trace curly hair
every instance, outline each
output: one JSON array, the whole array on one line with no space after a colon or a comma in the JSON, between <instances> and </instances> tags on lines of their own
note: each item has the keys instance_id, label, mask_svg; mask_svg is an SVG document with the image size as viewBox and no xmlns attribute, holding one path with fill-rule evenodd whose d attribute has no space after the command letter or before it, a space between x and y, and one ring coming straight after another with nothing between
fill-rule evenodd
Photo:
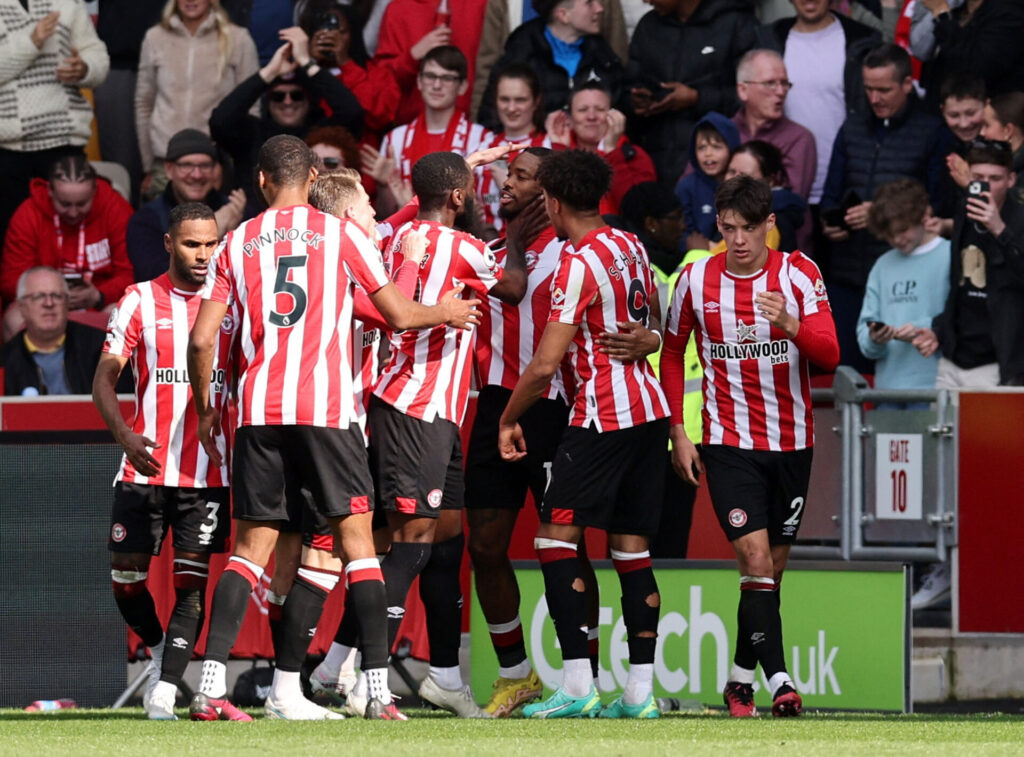
<instances>
[{"instance_id":1,"label":"curly hair","mask_svg":"<svg viewBox=\"0 0 1024 757\"><path fill-rule=\"evenodd\" d=\"M545 192L576 211L596 211L603 196L608 192L611 182L612 171L607 162L595 153L574 149L555 152L543 160L538 170L537 178Z\"/></svg>"},{"instance_id":2,"label":"curly hair","mask_svg":"<svg viewBox=\"0 0 1024 757\"><path fill-rule=\"evenodd\" d=\"M335 147L341 151L344 166L361 170L361 162L358 143L354 136L345 128L341 126L322 126L311 129L305 138L306 144L311 148L319 144L323 144Z\"/></svg>"},{"instance_id":3,"label":"curly hair","mask_svg":"<svg viewBox=\"0 0 1024 757\"><path fill-rule=\"evenodd\" d=\"M895 234L922 223L929 207L929 196L924 186L916 180L905 178L881 184L876 191L868 216L868 231L880 239L887 239Z\"/></svg>"}]
</instances>

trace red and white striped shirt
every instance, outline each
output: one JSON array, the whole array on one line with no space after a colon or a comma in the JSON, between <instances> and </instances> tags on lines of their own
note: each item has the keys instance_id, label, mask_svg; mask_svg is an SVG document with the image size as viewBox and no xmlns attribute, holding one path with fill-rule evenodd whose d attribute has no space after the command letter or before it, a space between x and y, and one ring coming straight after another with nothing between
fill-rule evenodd
<instances>
[{"instance_id":1,"label":"red and white striped shirt","mask_svg":"<svg viewBox=\"0 0 1024 757\"><path fill-rule=\"evenodd\" d=\"M374 391L375 395L405 414L430 422L439 417L461 425L466 409L470 385L475 332L441 325L433 328L396 332L391 335L391 356ZM486 293L502 279L503 272L494 255L481 240L431 221L414 221L398 229L387 256L396 267L402 262L401 243L406 233L422 233L428 238L428 253L421 264L416 301L428 306L435 305L445 293L461 283L479 293Z\"/></svg>"},{"instance_id":2,"label":"red and white striped shirt","mask_svg":"<svg viewBox=\"0 0 1024 757\"><path fill-rule=\"evenodd\" d=\"M595 340L601 333L618 331L617 322L631 321L647 324L651 297L656 290L646 251L635 235L605 226L590 232L582 239L578 250L566 245L552 286L550 321L579 326L565 357L571 366L574 385L570 425L595 428L600 432L629 428L666 417L669 406L647 360L624 364L596 350Z\"/></svg>"},{"instance_id":3,"label":"red and white striped shirt","mask_svg":"<svg viewBox=\"0 0 1024 757\"><path fill-rule=\"evenodd\" d=\"M703 442L756 450L791 451L813 446L813 422L808 363L822 347L838 356L838 348L826 291L817 265L799 252L788 254L769 249L769 257L763 269L750 276L733 275L726 268L726 253L699 260L684 269L678 280L666 329L662 374L672 406L673 422L681 422L673 390L665 367L684 347L692 330L704 369ZM770 324L755 305L758 292L780 292L786 299L786 310L802 323L794 341Z\"/></svg>"},{"instance_id":4,"label":"red and white striped shirt","mask_svg":"<svg viewBox=\"0 0 1024 757\"><path fill-rule=\"evenodd\" d=\"M345 429L357 419L354 395L352 335L353 288L356 283L371 294L389 282L376 247L356 224L318 211L306 204L266 211L228 234L210 265L203 297L225 303L238 302L241 306L239 402L239 425L307 425Z\"/></svg>"},{"instance_id":5,"label":"red and white striped shirt","mask_svg":"<svg viewBox=\"0 0 1024 757\"><path fill-rule=\"evenodd\" d=\"M470 122L463 113L456 111L452 116L445 131L433 133L427 131L425 113L421 113L414 121L396 127L386 134L382 141L380 151L382 155L393 155L403 180L407 181L411 179L412 168L421 157L432 152L454 152L464 157L490 144L493 137L492 133L480 124Z\"/></svg>"},{"instance_id":6,"label":"red and white striped shirt","mask_svg":"<svg viewBox=\"0 0 1024 757\"><path fill-rule=\"evenodd\" d=\"M496 385L512 390L536 351L551 311L551 283L559 264L561 252L566 243L556 238L552 227L546 227L528 247L525 253L528 277L526 295L516 307L490 296L482 309L482 316L476 339L476 386ZM544 397L548 399L566 398L561 375L557 375ZM499 263L503 266L506 255L505 240L501 239L489 245Z\"/></svg>"},{"instance_id":7,"label":"red and white striped shirt","mask_svg":"<svg viewBox=\"0 0 1024 757\"><path fill-rule=\"evenodd\" d=\"M503 182L499 182L493 174L491 165L485 165L478 169L476 187L477 194L481 200L485 223L500 231L504 228L504 221L499 214L500 206L500 194ZM503 132L495 136L486 147L497 147L508 142L521 143L528 142L530 146L551 148L551 141L543 131L535 131L526 137L518 139L511 139ZM514 151L507 154L504 159L507 174L507 166L513 162L521 151Z\"/></svg>"},{"instance_id":8,"label":"red and white striped shirt","mask_svg":"<svg viewBox=\"0 0 1024 757\"><path fill-rule=\"evenodd\" d=\"M152 478L139 474L125 455L115 480L140 484L203 488L228 486L228 455L224 454L224 465L211 469L208 456L197 438L198 421L188 377L187 352L189 333L197 315L201 301L199 293L174 288L167 273L155 279L130 286L110 316L103 353L129 358L135 378L136 411L131 430L157 442L150 454L160 463L160 471ZM238 324L237 310L233 309L224 317L215 348L210 388L211 402L223 414L227 403L232 341ZM223 432L216 439L217 448L227 453L229 448Z\"/></svg>"}]
</instances>

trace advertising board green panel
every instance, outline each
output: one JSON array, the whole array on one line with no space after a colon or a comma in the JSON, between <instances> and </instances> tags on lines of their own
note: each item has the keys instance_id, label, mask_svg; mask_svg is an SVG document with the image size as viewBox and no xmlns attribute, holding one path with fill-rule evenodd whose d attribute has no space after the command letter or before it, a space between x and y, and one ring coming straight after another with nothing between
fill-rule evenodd
<instances>
[{"instance_id":1,"label":"advertising board green panel","mask_svg":"<svg viewBox=\"0 0 1024 757\"><path fill-rule=\"evenodd\" d=\"M807 708L903 711L908 707L909 658L906 574L901 565L807 564L793 563L785 576L781 595L787 665ZM654 566L662 602L655 665L655 696L697 700L705 704L722 705L721 695L730 669L735 641L739 575L729 563L688 563L680 560L671 567ZM522 596L521 615L528 656L548 689L556 688L561 678L561 657L543 593L543 578L538 566L523 562L516 570ZM607 563L596 563L600 594L600 689L604 692L622 690L628 670L628 651L617 576ZM485 702L497 673L497 664L484 619L474 593L471 618L471 664L473 689L478 699ZM770 702L760 671L755 703L764 711Z\"/></svg>"}]
</instances>

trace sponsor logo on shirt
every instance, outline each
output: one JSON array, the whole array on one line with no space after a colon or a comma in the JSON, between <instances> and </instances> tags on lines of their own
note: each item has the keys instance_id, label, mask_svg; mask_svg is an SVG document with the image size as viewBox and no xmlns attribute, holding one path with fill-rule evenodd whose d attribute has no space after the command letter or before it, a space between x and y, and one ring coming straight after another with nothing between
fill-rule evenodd
<instances>
[{"instance_id":1,"label":"sponsor logo on shirt","mask_svg":"<svg viewBox=\"0 0 1024 757\"><path fill-rule=\"evenodd\" d=\"M772 365L788 362L790 341L786 340L772 340L768 342L761 342L734 344L711 342L710 347L711 360L755 360L769 357Z\"/></svg>"}]
</instances>

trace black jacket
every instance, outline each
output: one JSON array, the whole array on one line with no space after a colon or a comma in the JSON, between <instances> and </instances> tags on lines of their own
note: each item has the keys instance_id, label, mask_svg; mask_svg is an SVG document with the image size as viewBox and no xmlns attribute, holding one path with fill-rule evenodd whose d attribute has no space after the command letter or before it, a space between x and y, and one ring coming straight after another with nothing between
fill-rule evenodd
<instances>
[{"instance_id":1,"label":"black jacket","mask_svg":"<svg viewBox=\"0 0 1024 757\"><path fill-rule=\"evenodd\" d=\"M651 117L635 118L630 125L630 135L648 152L656 166L660 182L671 189L686 169L691 133L697 121L712 110L731 118L739 106L735 83L735 68L743 54L758 44L758 26L750 0L703 0L691 17L684 24L674 15L660 16L653 10L641 17L630 42L627 80L630 85L652 87L661 82L681 82L698 90L698 102L692 107Z\"/></svg>"},{"instance_id":2,"label":"black jacket","mask_svg":"<svg viewBox=\"0 0 1024 757\"><path fill-rule=\"evenodd\" d=\"M864 112L868 106L863 89L862 61L866 54L874 47L881 43L881 37L879 32L842 14L832 14L839 22L845 37L845 50L847 59L844 69L844 90L847 112L857 111ZM784 55L787 39L796 21L796 17L786 17L778 20L762 29L763 45Z\"/></svg>"},{"instance_id":3,"label":"black jacket","mask_svg":"<svg viewBox=\"0 0 1024 757\"><path fill-rule=\"evenodd\" d=\"M982 249L986 258L987 304L992 326L992 338L999 367L1001 384L1024 385L1024 205L1008 196L1000 214L1006 225L1005 230ZM938 338L942 352L948 357L952 356L956 348L956 324L959 281L963 274L960 250L967 221L965 211L962 206L955 219L951 243L950 291L943 312L934 318L932 327Z\"/></svg>"},{"instance_id":4,"label":"black jacket","mask_svg":"<svg viewBox=\"0 0 1024 757\"><path fill-rule=\"evenodd\" d=\"M105 332L68 320L66 331L64 362L66 381L72 394L91 394L94 373L104 344ZM47 394L40 371L24 341L24 330L4 344L0 353L4 370L4 394L8 396L19 396L27 387L33 387L42 395ZM117 385L117 392L131 392L133 386L131 369L126 366Z\"/></svg>"},{"instance_id":5,"label":"black jacket","mask_svg":"<svg viewBox=\"0 0 1024 757\"><path fill-rule=\"evenodd\" d=\"M166 3L162 0L99 0L96 27L97 34L107 47L111 68L118 69L137 70L144 36L150 27L156 25L161 20L162 10Z\"/></svg>"},{"instance_id":6,"label":"black jacket","mask_svg":"<svg viewBox=\"0 0 1024 757\"><path fill-rule=\"evenodd\" d=\"M331 125L345 126L357 139L361 133L364 113L356 98L342 82L322 67L314 76L308 78L299 73L293 81L307 89L307 96L312 98L311 106L305 122L297 128L284 128L267 116L264 102L263 116L258 118L251 115L248 110L270 89L257 72L240 84L222 100L212 113L209 122L211 136L216 143L230 154L234 162L235 184L245 190L248 200L246 210L247 217L252 217L267 208L256 178L256 168L259 149L269 138L281 134L290 134L303 139L314 126ZM333 114L327 118L318 105L323 99Z\"/></svg>"},{"instance_id":7,"label":"black jacket","mask_svg":"<svg viewBox=\"0 0 1024 757\"><path fill-rule=\"evenodd\" d=\"M174 194L172 186L169 182L162 194L135 212L129 220L126 230L126 243L128 255L134 270L134 277L136 282L148 281L168 271L169 255L165 249L163 239L169 225L169 215L172 209L179 204ZM215 211L221 208L227 200L219 191L213 190L203 199L206 204Z\"/></svg>"},{"instance_id":8,"label":"black jacket","mask_svg":"<svg viewBox=\"0 0 1024 757\"><path fill-rule=\"evenodd\" d=\"M537 74L543 99L542 107L544 115L567 105L574 82L596 81L611 91L613 106L621 109L625 107L627 95L622 85L624 72L623 64L601 35L589 35L583 38L581 59L575 77L569 77L565 69L555 63L552 47L545 36L545 22L538 17L521 25L508 37L503 54L492 68L477 116L477 122L497 133L504 131L497 114L495 101L498 72L509 63L528 64Z\"/></svg>"},{"instance_id":9,"label":"black jacket","mask_svg":"<svg viewBox=\"0 0 1024 757\"><path fill-rule=\"evenodd\" d=\"M946 171L945 159L950 150L946 129L941 119L926 112L912 93L911 98L902 111L890 119L880 120L870 111L850 114L838 132L834 145L821 202L822 210L840 208L847 192L854 191L862 201L870 201L880 184L902 178L916 179L927 188L934 208L947 206L949 201L943 195L942 174ZM853 231L847 241L831 243L827 280L853 287L863 287L874 261L890 247L865 230Z\"/></svg>"}]
</instances>

